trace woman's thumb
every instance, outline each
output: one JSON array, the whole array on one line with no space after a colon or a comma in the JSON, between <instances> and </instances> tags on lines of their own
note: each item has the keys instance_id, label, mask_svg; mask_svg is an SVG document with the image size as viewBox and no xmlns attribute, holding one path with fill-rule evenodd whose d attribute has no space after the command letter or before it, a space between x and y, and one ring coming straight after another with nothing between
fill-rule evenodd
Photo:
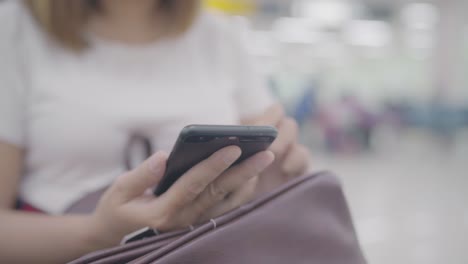
<instances>
[{"instance_id":1,"label":"woman's thumb","mask_svg":"<svg viewBox=\"0 0 468 264\"><path fill-rule=\"evenodd\" d=\"M136 168L122 176L116 181L115 186L121 198L127 201L142 195L147 189L153 187L159 183L165 172L167 159L167 154L163 152L158 152L152 156L145 161Z\"/></svg>"}]
</instances>

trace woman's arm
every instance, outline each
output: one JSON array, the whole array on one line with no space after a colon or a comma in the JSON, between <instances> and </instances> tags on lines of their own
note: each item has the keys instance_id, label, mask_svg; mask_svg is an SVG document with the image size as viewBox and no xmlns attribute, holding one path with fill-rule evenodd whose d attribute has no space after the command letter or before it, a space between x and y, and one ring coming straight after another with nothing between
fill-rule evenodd
<instances>
[{"instance_id":1,"label":"woman's arm","mask_svg":"<svg viewBox=\"0 0 468 264\"><path fill-rule=\"evenodd\" d=\"M0 263L64 263L79 257L85 254L105 247L105 245L98 243L98 240L92 240L92 235L87 228L88 216L49 216L31 213L17 212L10 210L1 210L0 215Z\"/></svg>"},{"instance_id":2,"label":"woman's arm","mask_svg":"<svg viewBox=\"0 0 468 264\"><path fill-rule=\"evenodd\" d=\"M0 263L63 263L91 251L104 247L92 239L92 235L87 227L88 216L71 216L55 217L32 213L14 211L13 208L16 200L18 183L20 178L22 168L23 154L21 150L14 146L0 142Z\"/></svg>"},{"instance_id":3,"label":"woman's arm","mask_svg":"<svg viewBox=\"0 0 468 264\"><path fill-rule=\"evenodd\" d=\"M241 151L238 147L232 146L221 149L188 171L165 193L158 197L144 194L147 189L155 186L164 175L166 167L167 155L159 151L135 169L121 175L103 195L94 213L88 216L65 216L57 217L41 215L32 213L16 212L12 209L20 176L22 155L20 150L10 145L0 143L0 205L0 263L64 263L92 251L118 244L123 236L144 227L155 228L163 232L187 227L198 222L215 217L241 205L255 194L255 181L251 181L274 161L274 154L268 151L261 152L231 168L232 164L240 157Z\"/></svg>"}]
</instances>

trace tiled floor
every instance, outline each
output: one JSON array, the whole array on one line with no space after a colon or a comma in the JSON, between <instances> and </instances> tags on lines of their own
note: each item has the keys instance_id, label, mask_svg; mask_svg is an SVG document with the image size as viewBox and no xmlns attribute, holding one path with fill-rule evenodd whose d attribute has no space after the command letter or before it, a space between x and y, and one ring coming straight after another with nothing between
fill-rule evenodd
<instances>
[{"instance_id":1,"label":"tiled floor","mask_svg":"<svg viewBox=\"0 0 468 264\"><path fill-rule=\"evenodd\" d=\"M381 264L468 264L468 138L461 139L450 149L440 149L432 139L416 135L410 135L383 146L373 154L356 157L332 157L324 155L315 155L314 160L316 169L328 169L334 171L342 178L363 248L370 263Z\"/></svg>"}]
</instances>

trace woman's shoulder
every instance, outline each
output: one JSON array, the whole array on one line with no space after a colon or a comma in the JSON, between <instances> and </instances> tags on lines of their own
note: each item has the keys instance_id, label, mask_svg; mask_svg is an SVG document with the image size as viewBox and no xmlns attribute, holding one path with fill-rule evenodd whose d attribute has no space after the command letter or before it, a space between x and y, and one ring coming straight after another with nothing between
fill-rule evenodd
<instances>
[{"instance_id":1,"label":"woman's shoulder","mask_svg":"<svg viewBox=\"0 0 468 264\"><path fill-rule=\"evenodd\" d=\"M24 2L20 0L7 0L5 1L0 1L0 21L2 22L0 25L1 30L5 30L7 28L13 28L24 21L30 19L30 15L26 7Z\"/></svg>"},{"instance_id":2,"label":"woman's shoulder","mask_svg":"<svg viewBox=\"0 0 468 264\"><path fill-rule=\"evenodd\" d=\"M7 0L5 1L0 1L0 19L4 20L3 19L7 16L11 16L18 12L18 11L22 4L22 2L20 1Z\"/></svg>"},{"instance_id":3,"label":"woman's shoulder","mask_svg":"<svg viewBox=\"0 0 468 264\"><path fill-rule=\"evenodd\" d=\"M2 1L0 0L0 50L1 56L11 57L11 58L15 57L15 60L24 59L32 59L31 54L43 54L42 52L49 44L47 37L37 24L32 14L30 13L23 0L10 0Z\"/></svg>"},{"instance_id":4,"label":"woman's shoulder","mask_svg":"<svg viewBox=\"0 0 468 264\"><path fill-rule=\"evenodd\" d=\"M16 1L6 0L8 1L0 2L0 32L2 35L2 39L6 39L5 34L9 34L13 33L18 24L20 17L22 17L21 12L24 10L21 10L21 5L20 1Z\"/></svg>"},{"instance_id":5,"label":"woman's shoulder","mask_svg":"<svg viewBox=\"0 0 468 264\"><path fill-rule=\"evenodd\" d=\"M8 0L0 2L0 31L2 46L10 42L17 43L20 41L21 35L26 35L29 33L24 31L26 28L30 29L32 18L24 5L23 1Z\"/></svg>"},{"instance_id":6,"label":"woman's shoulder","mask_svg":"<svg viewBox=\"0 0 468 264\"><path fill-rule=\"evenodd\" d=\"M0 57L4 57L4 61L8 61L7 59L11 60L8 62L14 61L13 56L17 55L18 46L21 42L19 38L20 36L20 28L21 10L18 1L9 1L0 2Z\"/></svg>"}]
</instances>

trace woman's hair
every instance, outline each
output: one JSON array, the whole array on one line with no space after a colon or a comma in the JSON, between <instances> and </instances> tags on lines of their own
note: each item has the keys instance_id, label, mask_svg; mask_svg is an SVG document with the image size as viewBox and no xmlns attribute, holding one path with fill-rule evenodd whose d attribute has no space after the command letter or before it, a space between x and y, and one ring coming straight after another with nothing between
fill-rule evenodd
<instances>
[{"instance_id":1,"label":"woman's hair","mask_svg":"<svg viewBox=\"0 0 468 264\"><path fill-rule=\"evenodd\" d=\"M83 31L89 17L96 12L103 12L99 0L24 0L26 5L38 22L41 27L60 43L66 47L75 50L81 50L86 48L87 44L83 34ZM190 28L197 14L200 5L199 0L160 0L159 7L168 19L168 35L174 35L181 34Z\"/></svg>"}]
</instances>

